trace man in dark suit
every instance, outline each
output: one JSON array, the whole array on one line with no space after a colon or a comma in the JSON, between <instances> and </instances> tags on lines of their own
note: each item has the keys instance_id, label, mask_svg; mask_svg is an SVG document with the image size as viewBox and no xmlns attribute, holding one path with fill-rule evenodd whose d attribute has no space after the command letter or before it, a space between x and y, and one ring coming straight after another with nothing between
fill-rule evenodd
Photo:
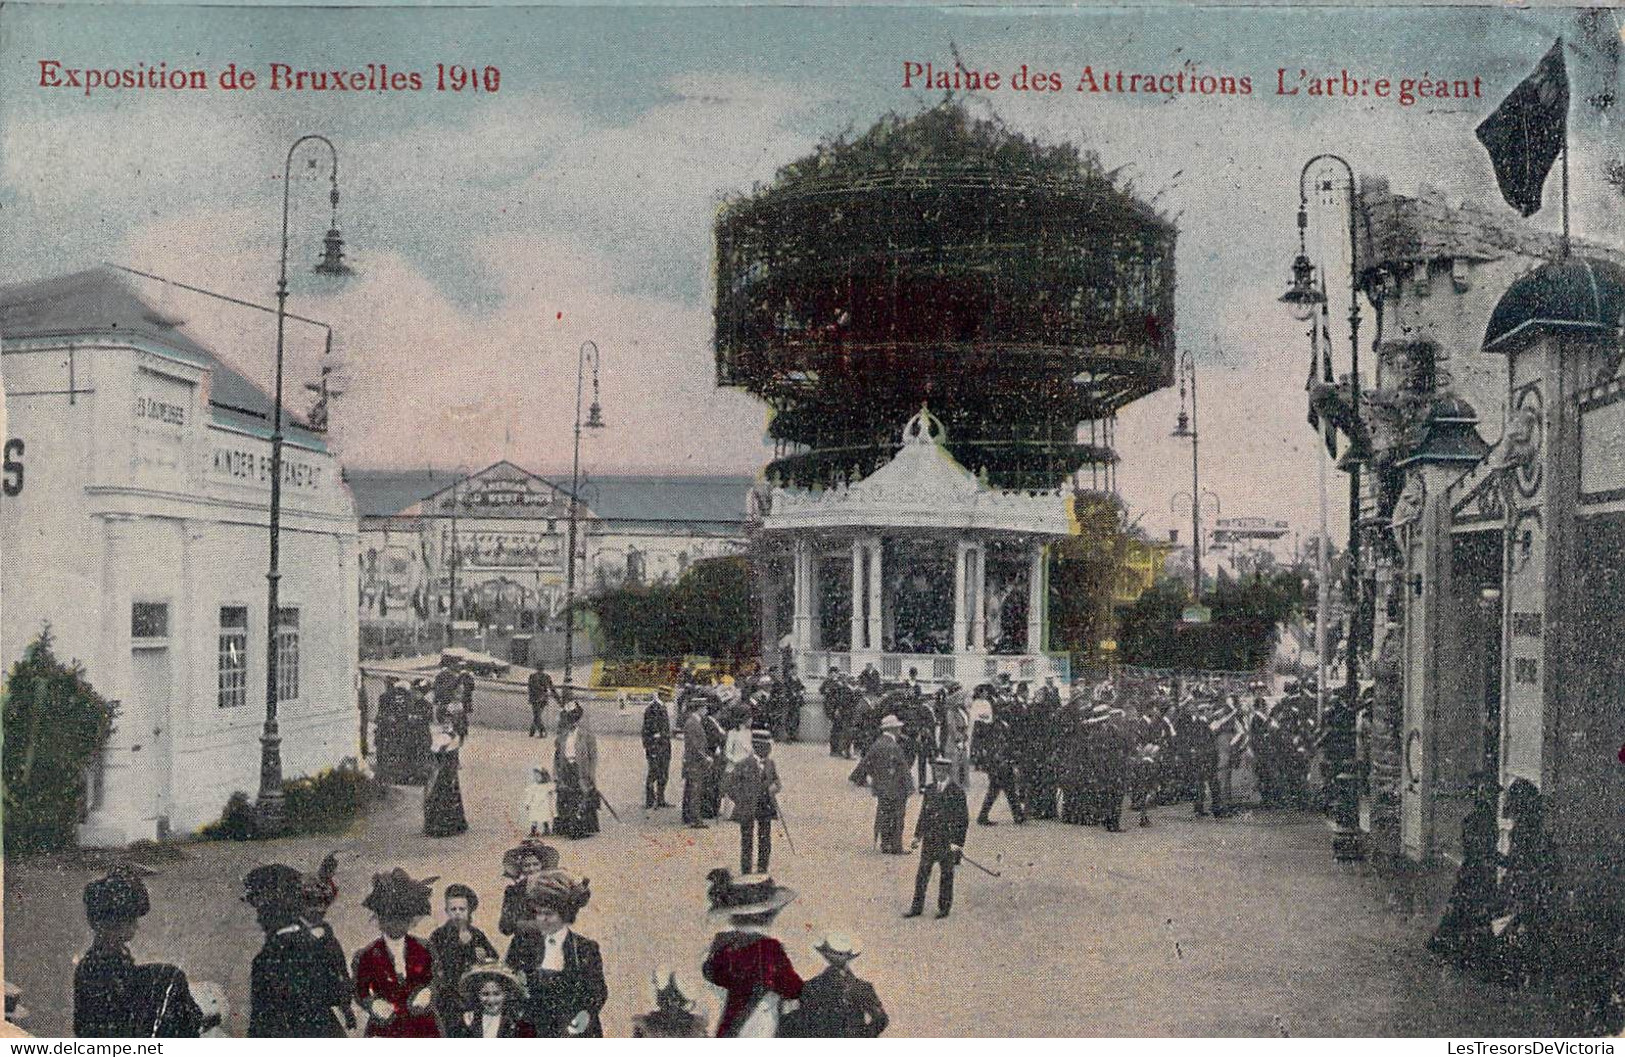
<instances>
[{"instance_id":1,"label":"man in dark suit","mask_svg":"<svg viewBox=\"0 0 1625 1057\"><path fill-rule=\"evenodd\" d=\"M645 809L670 806L666 799L666 794L672 751L672 734L670 717L665 704L656 692L644 712L641 735L647 763L645 786Z\"/></svg>"},{"instance_id":2,"label":"man in dark suit","mask_svg":"<svg viewBox=\"0 0 1625 1057\"><path fill-rule=\"evenodd\" d=\"M820 696L829 731L829 750L831 756L850 757L851 740L848 730L851 709L848 700L847 688L837 668L832 667L820 687Z\"/></svg>"},{"instance_id":3,"label":"man in dark suit","mask_svg":"<svg viewBox=\"0 0 1625 1057\"><path fill-rule=\"evenodd\" d=\"M769 868L772 846L772 822L777 816L777 796L782 787L771 753L773 742L772 731L764 726L752 730L752 754L739 761L726 775L724 792L734 803L732 820L739 824L741 840L741 874L752 874L753 848L756 874L766 874Z\"/></svg>"},{"instance_id":4,"label":"man in dark suit","mask_svg":"<svg viewBox=\"0 0 1625 1057\"><path fill-rule=\"evenodd\" d=\"M912 904L905 917L917 917L923 912L926 893L933 867L940 869L937 918L947 917L952 906L954 874L968 830L968 805L965 790L953 781L953 760L940 755L933 760L934 783L925 789L912 843L921 851Z\"/></svg>"},{"instance_id":5,"label":"man in dark suit","mask_svg":"<svg viewBox=\"0 0 1625 1057\"><path fill-rule=\"evenodd\" d=\"M1025 814L1017 781L1019 748L1018 733L1014 713L1015 705L1012 698L995 698L992 723L986 732L988 739L986 765L989 781L986 794L977 819L979 825L996 825L988 817L1000 792L1005 795L1015 823L1020 825L1025 823Z\"/></svg>"},{"instance_id":6,"label":"man in dark suit","mask_svg":"<svg viewBox=\"0 0 1625 1057\"><path fill-rule=\"evenodd\" d=\"M902 835L908 798L914 790L913 777L907 756L899 744L898 737L904 723L894 715L887 715L880 723L881 732L870 746L863 759L850 777L855 784L862 784L866 778L877 801L874 834L886 854L906 854L902 844Z\"/></svg>"},{"instance_id":7,"label":"man in dark suit","mask_svg":"<svg viewBox=\"0 0 1625 1057\"><path fill-rule=\"evenodd\" d=\"M533 718L528 737L545 737L547 733L543 717L543 712L550 697L562 704L562 699L555 688L550 676L545 671L538 669L531 674L527 682L528 697Z\"/></svg>"},{"instance_id":8,"label":"man in dark suit","mask_svg":"<svg viewBox=\"0 0 1625 1057\"><path fill-rule=\"evenodd\" d=\"M684 782L682 813L683 821L692 828L707 828L703 815L704 792L712 760L706 730L707 713L711 701L698 695L684 725L683 735L685 743L682 775Z\"/></svg>"}]
</instances>

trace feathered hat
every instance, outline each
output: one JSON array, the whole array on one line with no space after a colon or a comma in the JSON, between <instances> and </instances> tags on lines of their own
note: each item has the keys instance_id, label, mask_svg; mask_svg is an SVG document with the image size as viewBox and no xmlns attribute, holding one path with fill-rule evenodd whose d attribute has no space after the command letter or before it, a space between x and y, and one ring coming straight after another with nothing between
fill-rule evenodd
<instances>
[{"instance_id":1,"label":"feathered hat","mask_svg":"<svg viewBox=\"0 0 1625 1057\"><path fill-rule=\"evenodd\" d=\"M708 915L714 918L745 919L766 917L775 914L799 895L795 890L777 884L769 875L746 875L735 881L730 871L724 868L718 868L708 872Z\"/></svg>"},{"instance_id":2,"label":"feathered hat","mask_svg":"<svg viewBox=\"0 0 1625 1057\"><path fill-rule=\"evenodd\" d=\"M438 876L415 880L403 868L397 867L387 874L374 874L372 890L361 904L381 917L422 917L430 915L432 885Z\"/></svg>"},{"instance_id":3,"label":"feathered hat","mask_svg":"<svg viewBox=\"0 0 1625 1057\"><path fill-rule=\"evenodd\" d=\"M83 894L86 917L92 927L137 919L150 912L150 900L145 884L133 869L121 864L112 868L107 875L86 885Z\"/></svg>"},{"instance_id":4,"label":"feathered hat","mask_svg":"<svg viewBox=\"0 0 1625 1057\"><path fill-rule=\"evenodd\" d=\"M305 904L310 905L330 906L336 899L338 892L336 877L338 862L336 854L329 853L322 861L315 873L303 875L301 889Z\"/></svg>"},{"instance_id":5,"label":"feathered hat","mask_svg":"<svg viewBox=\"0 0 1625 1057\"><path fill-rule=\"evenodd\" d=\"M587 905L591 897L589 879L582 878L578 880L566 871L553 869L533 877L526 886L525 899L527 907L533 909L552 909L567 921L573 921L578 912Z\"/></svg>"}]
</instances>

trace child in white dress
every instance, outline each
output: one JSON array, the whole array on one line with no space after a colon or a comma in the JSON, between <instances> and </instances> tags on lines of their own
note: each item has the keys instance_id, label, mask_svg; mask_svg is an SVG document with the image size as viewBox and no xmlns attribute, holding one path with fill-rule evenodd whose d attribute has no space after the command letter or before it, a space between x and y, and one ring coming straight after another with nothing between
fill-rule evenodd
<instances>
[{"instance_id":1,"label":"child in white dress","mask_svg":"<svg viewBox=\"0 0 1625 1057\"><path fill-rule=\"evenodd\" d=\"M556 812L556 790L548 771L539 765L531 769L532 781L527 785L522 804L522 823L528 835L550 835Z\"/></svg>"}]
</instances>

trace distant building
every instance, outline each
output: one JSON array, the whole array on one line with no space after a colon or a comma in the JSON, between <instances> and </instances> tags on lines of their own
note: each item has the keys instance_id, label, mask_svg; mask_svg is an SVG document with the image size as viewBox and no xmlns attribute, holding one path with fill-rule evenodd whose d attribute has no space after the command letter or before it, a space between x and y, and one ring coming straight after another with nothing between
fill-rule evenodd
<instances>
[{"instance_id":1,"label":"distant building","mask_svg":"<svg viewBox=\"0 0 1625 1057\"><path fill-rule=\"evenodd\" d=\"M508 654L500 642L513 636L555 632L565 601L569 482L560 485L504 460L466 477L437 471L348 470L361 519L358 610L368 651L381 655L436 641L452 618L453 564L456 576L456 617L487 635L486 647ZM578 596L628 584L677 580L696 560L744 552L747 501L753 482L749 477L622 476L592 479L582 486L578 526L576 581Z\"/></svg>"},{"instance_id":2,"label":"distant building","mask_svg":"<svg viewBox=\"0 0 1625 1057\"><path fill-rule=\"evenodd\" d=\"M257 790L267 671L266 589L271 401L111 268L0 288L0 328L6 403L4 499L0 501L0 651L8 669L48 622L61 657L82 660L97 691L120 704L116 728L94 780L80 839L96 846L187 832L219 817L231 792ZM282 495L280 617L277 644L283 767L288 778L312 773L358 755L355 697L357 622L348 587L355 579L356 511L323 435L287 417Z\"/></svg>"}]
</instances>

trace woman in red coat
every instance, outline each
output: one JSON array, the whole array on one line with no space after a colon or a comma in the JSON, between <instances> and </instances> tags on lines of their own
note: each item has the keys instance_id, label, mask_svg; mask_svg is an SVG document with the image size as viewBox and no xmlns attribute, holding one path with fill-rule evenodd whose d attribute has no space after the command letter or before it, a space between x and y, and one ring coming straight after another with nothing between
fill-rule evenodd
<instances>
[{"instance_id":1,"label":"woman in red coat","mask_svg":"<svg viewBox=\"0 0 1625 1057\"><path fill-rule=\"evenodd\" d=\"M717 1037L775 1037L783 1001L799 998L803 983L780 942L765 932L781 909L797 896L794 890L777 885L771 878L745 877L736 883L726 869L717 869L708 874L711 917L726 917L731 927L715 936L702 969L705 979L728 992L718 1025Z\"/></svg>"},{"instance_id":2,"label":"woman in red coat","mask_svg":"<svg viewBox=\"0 0 1625 1057\"><path fill-rule=\"evenodd\" d=\"M358 1002L369 1014L365 1036L397 1038L439 1037L440 1032L432 1007L433 960L429 948L408 933L418 920L430 914L431 878L416 882L401 867L388 874L374 874L372 893L362 903L376 915L381 937L356 955L355 978Z\"/></svg>"}]
</instances>

